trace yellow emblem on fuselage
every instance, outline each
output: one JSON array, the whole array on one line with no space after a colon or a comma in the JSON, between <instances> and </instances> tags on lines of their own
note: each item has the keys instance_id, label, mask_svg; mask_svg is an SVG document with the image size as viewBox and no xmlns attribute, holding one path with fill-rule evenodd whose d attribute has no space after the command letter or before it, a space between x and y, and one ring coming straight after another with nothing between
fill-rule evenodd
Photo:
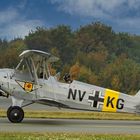
<instances>
[{"instance_id":1,"label":"yellow emblem on fuselage","mask_svg":"<svg viewBox=\"0 0 140 140\"><path fill-rule=\"evenodd\" d=\"M105 93L104 102L103 106L102 111L112 112L116 112L117 111L118 101L119 95L120 93L119 92L108 89L106 89Z\"/></svg>"}]
</instances>

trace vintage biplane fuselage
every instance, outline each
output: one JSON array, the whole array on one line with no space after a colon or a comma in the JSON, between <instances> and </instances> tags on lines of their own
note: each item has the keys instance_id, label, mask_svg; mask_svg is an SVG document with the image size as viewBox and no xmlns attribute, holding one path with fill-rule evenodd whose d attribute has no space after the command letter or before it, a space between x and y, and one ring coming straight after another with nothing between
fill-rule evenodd
<instances>
[{"instance_id":1,"label":"vintage biplane fuselage","mask_svg":"<svg viewBox=\"0 0 140 140\"><path fill-rule=\"evenodd\" d=\"M58 60L58 58L51 55L45 52L36 50L28 50L23 52L20 56L21 60L16 69L0 69L0 95L7 97L11 96L12 100L12 106L8 108L7 115L8 119L12 122L21 122L24 117L24 113L22 107L26 106L33 103L38 103L61 108L66 108L82 110L93 111L115 112L119 112L140 113L140 95L139 93L134 96L127 95L119 92L104 88L93 85L88 84L74 80L67 83L61 82L58 81L56 76L51 76L49 68L49 64L54 62ZM25 99L29 104L24 104Z\"/></svg>"}]
</instances>

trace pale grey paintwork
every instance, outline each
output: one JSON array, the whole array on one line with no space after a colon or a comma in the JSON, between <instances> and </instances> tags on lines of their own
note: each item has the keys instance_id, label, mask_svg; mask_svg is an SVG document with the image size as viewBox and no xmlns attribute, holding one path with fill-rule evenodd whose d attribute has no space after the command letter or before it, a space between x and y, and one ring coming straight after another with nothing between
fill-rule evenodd
<instances>
[{"instance_id":1,"label":"pale grey paintwork","mask_svg":"<svg viewBox=\"0 0 140 140\"><path fill-rule=\"evenodd\" d=\"M19 56L23 59L29 59L30 65L27 66L31 67L30 69L34 80L31 78L29 78L30 74L28 73L24 73L20 72L16 69L17 70L9 69L1 69L0 72L0 89L4 92L12 96L13 107L14 106L19 106L21 107L24 100L29 100L27 101L35 102L52 106L75 109L85 110L98 111L123 112L138 113L140 112L140 94L139 92L136 96L132 96L121 93L117 93L113 91L110 93L104 88L93 85L88 84L74 80L72 83L63 83L58 81L56 77L49 75L49 77L47 78L38 78L36 72L37 70L30 60L32 60L32 56L36 57L36 59L40 59L43 60L42 63L47 62L49 62L45 60L52 60L52 62L57 59L49 54L41 51L33 50L29 50L24 52ZM25 82L29 82L33 84L33 90L31 91L27 91L18 83L24 84ZM51 59L54 58L56 59Z\"/></svg>"},{"instance_id":2,"label":"pale grey paintwork","mask_svg":"<svg viewBox=\"0 0 140 140\"><path fill-rule=\"evenodd\" d=\"M36 56L36 59L40 59L37 57L43 57L47 58L49 62L55 62L59 60L59 58L54 56L49 53L43 52L45 51L33 50L27 50L25 51L18 56L21 58L27 58L34 55Z\"/></svg>"}]
</instances>

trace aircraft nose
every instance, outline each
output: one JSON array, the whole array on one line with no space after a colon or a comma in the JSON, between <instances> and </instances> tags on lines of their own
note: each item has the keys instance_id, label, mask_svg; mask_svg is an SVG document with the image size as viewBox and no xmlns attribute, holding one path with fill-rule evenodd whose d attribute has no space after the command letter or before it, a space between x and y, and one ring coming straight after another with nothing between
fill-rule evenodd
<instances>
[{"instance_id":1,"label":"aircraft nose","mask_svg":"<svg viewBox=\"0 0 140 140\"><path fill-rule=\"evenodd\" d=\"M0 96L7 97L8 97L8 94L7 94L5 89L7 88L7 83L6 85L7 81L6 83L6 77L7 79L6 75L3 75L5 74L0 71Z\"/></svg>"},{"instance_id":2,"label":"aircraft nose","mask_svg":"<svg viewBox=\"0 0 140 140\"><path fill-rule=\"evenodd\" d=\"M2 75L1 74L0 72L0 89L4 84L4 82L5 80L7 78Z\"/></svg>"},{"instance_id":3,"label":"aircraft nose","mask_svg":"<svg viewBox=\"0 0 140 140\"><path fill-rule=\"evenodd\" d=\"M3 82L2 82L4 77L2 75L0 71L0 86L1 86Z\"/></svg>"},{"instance_id":4,"label":"aircraft nose","mask_svg":"<svg viewBox=\"0 0 140 140\"><path fill-rule=\"evenodd\" d=\"M1 89L6 85L8 85L5 83L9 82L7 80L8 76L7 78L7 73L2 71L0 71L0 89Z\"/></svg>"}]
</instances>

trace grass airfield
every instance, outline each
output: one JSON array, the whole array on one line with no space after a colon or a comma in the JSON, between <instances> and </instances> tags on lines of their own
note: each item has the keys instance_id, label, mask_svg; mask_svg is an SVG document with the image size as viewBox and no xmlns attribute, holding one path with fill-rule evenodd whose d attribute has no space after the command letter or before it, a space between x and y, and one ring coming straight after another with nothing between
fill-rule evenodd
<instances>
[{"instance_id":1,"label":"grass airfield","mask_svg":"<svg viewBox=\"0 0 140 140\"><path fill-rule=\"evenodd\" d=\"M115 135L111 134L113 135L103 134L101 135L97 134L79 133L0 133L0 140L140 140L140 135Z\"/></svg>"},{"instance_id":2,"label":"grass airfield","mask_svg":"<svg viewBox=\"0 0 140 140\"><path fill-rule=\"evenodd\" d=\"M57 133L53 132L39 133L24 133L18 132L20 133L4 132L0 132L0 140L140 140L140 135L134 134L136 135L122 134L103 134L83 133L60 133L62 132ZM69 110L58 110L50 108L47 109L48 111L45 110L46 106L39 106L38 104L24 109L25 113L25 118L53 118L59 118L70 119L68 118L75 119L83 119L100 120L104 119L105 120L140 120L140 115L130 114L118 113L114 113L94 112L85 112ZM7 109L11 102L9 99L7 102L7 99L1 99L0 106L1 104L0 113L0 117L6 117L6 113ZM9 125L11 125L10 122ZM40 110L42 111L37 111Z\"/></svg>"},{"instance_id":3,"label":"grass airfield","mask_svg":"<svg viewBox=\"0 0 140 140\"><path fill-rule=\"evenodd\" d=\"M114 113L98 112L86 112L82 111L74 112L76 111L72 112L71 110L69 111L47 111L43 110L39 111L35 110L30 110L26 109L25 112L25 118L46 118L53 119L53 118L57 119L61 118L62 119L84 119L101 120L140 120L140 115L125 113ZM6 110L4 109L0 109L0 117L6 117Z\"/></svg>"},{"instance_id":4,"label":"grass airfield","mask_svg":"<svg viewBox=\"0 0 140 140\"><path fill-rule=\"evenodd\" d=\"M140 140L140 135L138 134L133 135L125 134L102 134L84 133L63 133L59 132L59 133L54 132L38 133L21 133L4 132L0 132L0 140ZM100 120L104 119L105 120L140 120L140 116L138 115L132 114L114 113L95 112L79 112L61 111L46 111L42 110L42 111L31 110L25 109L25 117L28 118L59 118L70 119L68 118L75 119L85 119ZM4 109L0 109L0 117L6 117L6 110Z\"/></svg>"}]
</instances>

